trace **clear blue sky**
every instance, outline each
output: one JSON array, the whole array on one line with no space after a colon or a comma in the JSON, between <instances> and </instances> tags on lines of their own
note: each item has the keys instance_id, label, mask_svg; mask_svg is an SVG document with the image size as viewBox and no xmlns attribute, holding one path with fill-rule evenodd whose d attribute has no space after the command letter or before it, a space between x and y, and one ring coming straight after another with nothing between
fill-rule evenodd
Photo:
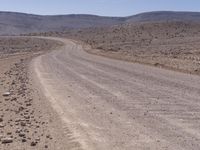
<instances>
[{"instance_id":1,"label":"clear blue sky","mask_svg":"<svg viewBox=\"0 0 200 150\"><path fill-rule=\"evenodd\" d=\"M143 12L150 11L166 10L183 11L200 11L200 0L0 0L0 11L10 11L30 13L37 14L49 15L58 14L94 14L108 16L127 16Z\"/></svg>"}]
</instances>

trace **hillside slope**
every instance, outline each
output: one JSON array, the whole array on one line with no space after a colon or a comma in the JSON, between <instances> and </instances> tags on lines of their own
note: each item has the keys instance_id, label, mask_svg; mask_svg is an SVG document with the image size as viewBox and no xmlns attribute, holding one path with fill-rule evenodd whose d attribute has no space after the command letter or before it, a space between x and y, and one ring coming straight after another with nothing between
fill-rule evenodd
<instances>
[{"instance_id":1,"label":"hillside slope","mask_svg":"<svg viewBox=\"0 0 200 150\"><path fill-rule=\"evenodd\" d=\"M62 31L66 29L75 28L86 28L91 27L108 26L118 24L124 22L124 18L112 17L103 17L92 15L66 15L48 16L44 16L28 14L20 13L4 12L0 12L0 34L3 35L17 34L35 32L56 31Z\"/></svg>"},{"instance_id":2,"label":"hillside slope","mask_svg":"<svg viewBox=\"0 0 200 150\"><path fill-rule=\"evenodd\" d=\"M127 17L106 17L91 15L66 15L46 16L36 15L20 13L8 12L0 12L0 35L23 34L28 33L39 32L58 31L60 32L69 29L73 28L77 29L82 28L97 27L101 27L117 25L127 23L150 22L154 22L175 21L179 21L200 22L200 13L198 12L170 12L162 11L160 12L149 12Z\"/></svg>"},{"instance_id":3,"label":"hillside slope","mask_svg":"<svg viewBox=\"0 0 200 150\"><path fill-rule=\"evenodd\" d=\"M200 12L181 12L165 11L157 11L153 12L148 12L135 15L131 16L126 18L126 22L130 23L137 22L155 22L172 21L179 21L196 22L200 22Z\"/></svg>"}]
</instances>

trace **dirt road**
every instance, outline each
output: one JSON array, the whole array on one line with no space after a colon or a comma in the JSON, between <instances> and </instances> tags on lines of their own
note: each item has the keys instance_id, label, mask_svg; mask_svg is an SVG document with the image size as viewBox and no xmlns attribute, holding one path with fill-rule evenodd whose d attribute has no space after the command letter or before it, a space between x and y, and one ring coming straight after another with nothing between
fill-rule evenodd
<instances>
[{"instance_id":1,"label":"dirt road","mask_svg":"<svg viewBox=\"0 0 200 150\"><path fill-rule=\"evenodd\" d=\"M66 43L63 48L36 58L33 63L36 75L40 81L42 89L54 108L60 116L67 127L66 134L73 136L71 140L78 143L76 148L91 150L144 150L148 149L155 150L169 149L170 150L195 150L200 149L200 77L147 66L109 59L89 54L83 51L81 46L69 40L55 39Z\"/></svg>"}]
</instances>

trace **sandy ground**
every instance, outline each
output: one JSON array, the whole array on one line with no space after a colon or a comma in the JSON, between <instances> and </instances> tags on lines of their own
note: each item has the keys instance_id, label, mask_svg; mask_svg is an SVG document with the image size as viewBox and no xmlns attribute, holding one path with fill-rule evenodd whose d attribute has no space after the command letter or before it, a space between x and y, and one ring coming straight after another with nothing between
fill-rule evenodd
<instances>
[{"instance_id":1,"label":"sandy ground","mask_svg":"<svg viewBox=\"0 0 200 150\"><path fill-rule=\"evenodd\" d=\"M52 48L53 41L49 44L48 42L43 43L41 39L31 40L28 38L18 39L20 38L1 38L0 41L1 42L0 47L1 51L0 56L0 100L0 150L46 150L64 150L69 147L73 147L73 144L68 144L68 139L62 131L63 126L61 121L57 115L53 110L49 103L37 87L36 84L37 83L35 79L30 77L33 72L29 69L29 64L32 59L42 53L46 52L50 47ZM6 92L9 92L9 95L5 95ZM37 47L34 45L37 44Z\"/></svg>"},{"instance_id":2,"label":"sandy ground","mask_svg":"<svg viewBox=\"0 0 200 150\"><path fill-rule=\"evenodd\" d=\"M62 120L66 128L62 131L70 135L72 141L76 142L75 146L77 149L114 150L196 150L200 149L200 92L200 77L198 76L181 73L143 65L130 63L117 60L113 60L102 57L89 54L83 51L82 46L68 40L56 39L66 44L63 48L38 57L32 62L34 75L40 83L41 89L50 102L52 106Z\"/></svg>"}]
</instances>

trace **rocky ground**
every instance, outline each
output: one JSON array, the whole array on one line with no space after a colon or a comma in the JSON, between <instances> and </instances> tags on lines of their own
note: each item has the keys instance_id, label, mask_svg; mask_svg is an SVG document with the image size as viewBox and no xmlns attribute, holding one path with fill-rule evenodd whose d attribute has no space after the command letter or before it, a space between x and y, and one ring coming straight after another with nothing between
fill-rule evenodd
<instances>
[{"instance_id":1,"label":"rocky ground","mask_svg":"<svg viewBox=\"0 0 200 150\"><path fill-rule=\"evenodd\" d=\"M0 74L0 150L26 150L37 149L41 150L45 149L49 149L53 150L58 149L62 149L64 144L60 144L63 142L63 135L59 128L61 129L61 124L58 118L51 108L48 103L34 84L34 79L30 78L29 63L34 57L51 49L48 48L56 48L60 44L51 41L47 41L39 39L23 38L10 38L0 38L0 69L1 67Z\"/></svg>"},{"instance_id":2,"label":"rocky ground","mask_svg":"<svg viewBox=\"0 0 200 150\"><path fill-rule=\"evenodd\" d=\"M38 35L65 37L81 41L92 47L92 49L86 47L90 53L96 54L112 58L120 59L133 62L137 62L165 68L170 69L196 74L200 74L200 43L199 45L200 37L200 28L199 23L179 22L150 22L148 23L140 23L120 25L111 27L103 28L92 28L76 30L72 30L63 32L55 32L41 33Z\"/></svg>"},{"instance_id":3,"label":"rocky ground","mask_svg":"<svg viewBox=\"0 0 200 150\"><path fill-rule=\"evenodd\" d=\"M44 89L44 93L48 98L54 109L58 113L69 129L67 132L72 142L77 145L77 149L83 148L85 150L196 150L200 149L200 103L200 76L192 75L136 63L128 63L124 61L115 60L86 53L80 45L69 40L54 38L66 44L62 49L38 57L33 61L36 78L40 81L41 85Z\"/></svg>"}]
</instances>

